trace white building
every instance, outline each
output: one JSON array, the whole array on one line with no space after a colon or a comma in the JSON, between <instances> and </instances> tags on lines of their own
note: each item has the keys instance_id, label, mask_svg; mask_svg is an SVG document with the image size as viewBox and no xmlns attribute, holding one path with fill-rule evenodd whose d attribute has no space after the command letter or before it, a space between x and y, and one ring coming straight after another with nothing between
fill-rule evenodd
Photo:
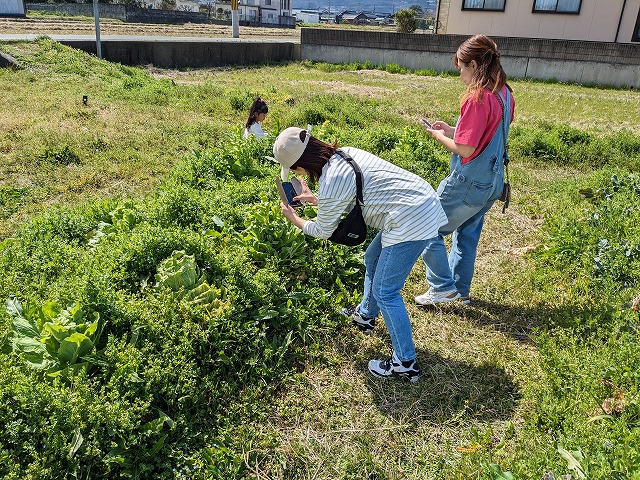
<instances>
[{"instance_id":1,"label":"white building","mask_svg":"<svg viewBox=\"0 0 640 480\"><path fill-rule=\"evenodd\" d=\"M241 21L248 21L252 23L288 24L292 23L293 19L291 9L291 0L239 0L239 16ZM231 15L231 2L215 2L213 11L217 11L221 9ZM285 17L290 17L290 19L284 18Z\"/></svg>"},{"instance_id":2,"label":"white building","mask_svg":"<svg viewBox=\"0 0 640 480\"><path fill-rule=\"evenodd\" d=\"M303 10L293 9L292 13L294 17L295 15L296 21L308 24L316 24L320 23L320 12L313 10Z\"/></svg>"},{"instance_id":3,"label":"white building","mask_svg":"<svg viewBox=\"0 0 640 480\"><path fill-rule=\"evenodd\" d=\"M479 33L496 36L594 41L623 43L640 42L640 0L439 0L436 13L437 25L437 33L468 35Z\"/></svg>"}]
</instances>

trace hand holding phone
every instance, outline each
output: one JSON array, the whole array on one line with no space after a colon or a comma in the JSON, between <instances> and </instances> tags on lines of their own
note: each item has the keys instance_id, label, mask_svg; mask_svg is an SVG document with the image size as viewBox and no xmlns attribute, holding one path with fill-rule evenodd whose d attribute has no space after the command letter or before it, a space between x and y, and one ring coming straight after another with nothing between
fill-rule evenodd
<instances>
[{"instance_id":1,"label":"hand holding phone","mask_svg":"<svg viewBox=\"0 0 640 480\"><path fill-rule=\"evenodd\" d=\"M297 179L293 178L291 182L283 182L280 178L276 178L276 183L280 197L283 203L287 204L293 207L298 207L304 205L301 201L292 199L300 194L297 190L301 190L301 186L299 181Z\"/></svg>"},{"instance_id":2,"label":"hand holding phone","mask_svg":"<svg viewBox=\"0 0 640 480\"><path fill-rule=\"evenodd\" d=\"M420 122L424 125L429 129L433 129L433 128L432 124L427 121L426 119L422 118L421 117Z\"/></svg>"}]
</instances>

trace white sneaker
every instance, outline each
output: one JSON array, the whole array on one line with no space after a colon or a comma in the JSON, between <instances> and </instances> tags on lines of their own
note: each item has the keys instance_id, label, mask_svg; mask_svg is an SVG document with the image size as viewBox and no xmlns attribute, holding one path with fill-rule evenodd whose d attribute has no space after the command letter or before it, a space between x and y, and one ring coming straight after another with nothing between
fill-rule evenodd
<instances>
[{"instance_id":1,"label":"white sneaker","mask_svg":"<svg viewBox=\"0 0 640 480\"><path fill-rule=\"evenodd\" d=\"M420 370L415 359L409 361L403 362L399 360L394 350L391 358L383 360L370 360L368 364L368 371L374 376L378 378L382 378L401 377L409 379L412 382L417 382L420 375Z\"/></svg>"},{"instance_id":2,"label":"white sneaker","mask_svg":"<svg viewBox=\"0 0 640 480\"><path fill-rule=\"evenodd\" d=\"M360 329L363 333L367 335L371 335L375 327L375 318L371 317L366 317L361 314L357 305L354 307L345 307L339 313L351 319L353 325Z\"/></svg>"},{"instance_id":3,"label":"white sneaker","mask_svg":"<svg viewBox=\"0 0 640 480\"><path fill-rule=\"evenodd\" d=\"M446 303L454 301L461 297L457 290L453 290L442 292L436 292L431 287L428 291L423 294L419 295L415 297L415 302L420 305L427 306L434 306L439 303Z\"/></svg>"}]
</instances>

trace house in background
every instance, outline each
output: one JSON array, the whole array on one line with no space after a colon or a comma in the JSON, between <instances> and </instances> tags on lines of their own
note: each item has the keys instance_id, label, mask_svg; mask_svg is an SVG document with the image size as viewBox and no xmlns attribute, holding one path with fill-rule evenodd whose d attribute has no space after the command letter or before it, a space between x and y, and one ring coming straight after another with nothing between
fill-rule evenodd
<instances>
[{"instance_id":1,"label":"house in background","mask_svg":"<svg viewBox=\"0 0 640 480\"><path fill-rule=\"evenodd\" d=\"M292 14L296 19L297 22L301 22L307 24L316 24L320 23L320 13L315 10L305 10L293 9Z\"/></svg>"},{"instance_id":2,"label":"house in background","mask_svg":"<svg viewBox=\"0 0 640 480\"><path fill-rule=\"evenodd\" d=\"M239 0L239 16L241 21L246 21L253 23L284 25L295 26L295 20L291 12L291 0ZM223 14L228 11L227 17L231 17L231 2L221 1L217 1L215 5L214 11L222 10Z\"/></svg>"},{"instance_id":3,"label":"house in background","mask_svg":"<svg viewBox=\"0 0 640 480\"><path fill-rule=\"evenodd\" d=\"M640 42L640 0L439 0L436 12L436 33L468 35L480 33L492 36L576 40L623 43Z\"/></svg>"},{"instance_id":4,"label":"house in background","mask_svg":"<svg viewBox=\"0 0 640 480\"><path fill-rule=\"evenodd\" d=\"M323 23L328 23L333 24L338 23L337 20L337 16L335 12L332 12L328 9L326 9L320 12L320 22Z\"/></svg>"},{"instance_id":5,"label":"house in background","mask_svg":"<svg viewBox=\"0 0 640 480\"><path fill-rule=\"evenodd\" d=\"M368 24L369 20L367 16L364 12L345 11L337 15L337 23L346 23L358 25Z\"/></svg>"}]
</instances>

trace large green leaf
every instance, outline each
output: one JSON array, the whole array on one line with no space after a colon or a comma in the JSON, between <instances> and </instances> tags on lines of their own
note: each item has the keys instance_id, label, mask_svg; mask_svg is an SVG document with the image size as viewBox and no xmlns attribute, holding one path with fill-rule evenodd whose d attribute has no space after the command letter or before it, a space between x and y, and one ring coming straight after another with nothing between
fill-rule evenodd
<instances>
[{"instance_id":1,"label":"large green leaf","mask_svg":"<svg viewBox=\"0 0 640 480\"><path fill-rule=\"evenodd\" d=\"M177 292L182 288L191 289L196 283L198 279L198 268L194 256L188 255L183 251L174 251L171 257L164 260L159 264L155 278L156 283L164 285Z\"/></svg>"},{"instance_id":2,"label":"large green leaf","mask_svg":"<svg viewBox=\"0 0 640 480\"><path fill-rule=\"evenodd\" d=\"M82 444L84 440L79 427L78 426L75 430L74 435L72 439L71 446L69 452L69 456L72 458L78 450Z\"/></svg>"},{"instance_id":3,"label":"large green leaf","mask_svg":"<svg viewBox=\"0 0 640 480\"><path fill-rule=\"evenodd\" d=\"M15 335L21 338L28 338L36 340L40 340L40 333L36 325L31 322L25 318L21 316L16 316L13 320L13 331Z\"/></svg>"},{"instance_id":4,"label":"large green leaf","mask_svg":"<svg viewBox=\"0 0 640 480\"><path fill-rule=\"evenodd\" d=\"M43 325L43 330L46 334L50 334L52 336L60 343L65 339L70 336L73 332L72 327L66 326L59 324L53 324L48 322Z\"/></svg>"},{"instance_id":5,"label":"large green leaf","mask_svg":"<svg viewBox=\"0 0 640 480\"><path fill-rule=\"evenodd\" d=\"M24 336L15 336L12 341L14 351L18 351L26 353L33 352L38 353L38 352L42 353L46 351L44 344L37 339L32 338Z\"/></svg>"},{"instance_id":6,"label":"large green leaf","mask_svg":"<svg viewBox=\"0 0 640 480\"><path fill-rule=\"evenodd\" d=\"M579 460L583 460L584 458L580 450L574 451L569 451L565 449L560 446L559 445L557 449L560 454L567 462L569 469L574 471L577 478L580 479L584 479L588 477L582 466Z\"/></svg>"},{"instance_id":7,"label":"large green leaf","mask_svg":"<svg viewBox=\"0 0 640 480\"><path fill-rule=\"evenodd\" d=\"M70 365L76 363L79 358L91 352L94 347L93 343L86 335L76 332L63 340L58 351L58 358L60 361Z\"/></svg>"},{"instance_id":8,"label":"large green leaf","mask_svg":"<svg viewBox=\"0 0 640 480\"><path fill-rule=\"evenodd\" d=\"M17 298L13 297L8 299L7 300L6 305L6 309L7 313L13 317L23 317L23 312L21 303Z\"/></svg>"},{"instance_id":9,"label":"large green leaf","mask_svg":"<svg viewBox=\"0 0 640 480\"><path fill-rule=\"evenodd\" d=\"M99 314L98 312L94 312L92 316L95 320L91 323L89 324L88 325L84 333L88 336L92 337L95 334L98 329L99 325Z\"/></svg>"},{"instance_id":10,"label":"large green leaf","mask_svg":"<svg viewBox=\"0 0 640 480\"><path fill-rule=\"evenodd\" d=\"M61 312L61 308L56 302L48 301L43 304L39 311L40 320L39 325L41 326L48 322L52 322Z\"/></svg>"}]
</instances>

